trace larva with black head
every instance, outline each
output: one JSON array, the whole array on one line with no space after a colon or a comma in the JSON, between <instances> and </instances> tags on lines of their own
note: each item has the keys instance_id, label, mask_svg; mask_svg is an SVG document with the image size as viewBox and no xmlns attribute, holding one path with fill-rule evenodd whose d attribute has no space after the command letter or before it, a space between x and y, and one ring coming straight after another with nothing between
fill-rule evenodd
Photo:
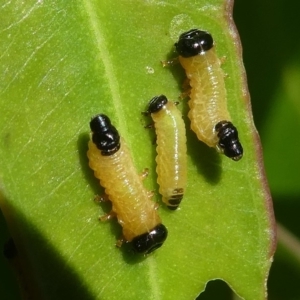
<instances>
[{"instance_id":1,"label":"larva with black head","mask_svg":"<svg viewBox=\"0 0 300 300\"><path fill-rule=\"evenodd\" d=\"M187 154L185 125L181 113L173 102L168 101L164 94L153 98L148 105L148 109L144 114L150 114L154 122L157 137L156 141L157 145L156 149L157 153L156 160L157 165L156 170L158 177L157 181L159 185L159 191L162 196L162 200L167 205L169 209L173 210L177 209L183 197L187 180Z\"/></svg>"},{"instance_id":2,"label":"larva with black head","mask_svg":"<svg viewBox=\"0 0 300 300\"><path fill-rule=\"evenodd\" d=\"M219 152L223 153L230 158L237 161L243 157L243 149L238 137L238 132L235 126L231 123L231 119L227 107L227 102L224 75L220 66L220 61L215 52L213 39L209 32L193 29L180 35L179 39L175 46L179 56L179 60L186 73L191 88L189 104L190 108L188 116L191 121L191 128L196 134L199 139L211 147L216 147Z\"/></svg>"},{"instance_id":3,"label":"larva with black head","mask_svg":"<svg viewBox=\"0 0 300 300\"><path fill-rule=\"evenodd\" d=\"M160 247L161 247L167 237L168 231L161 221L156 210L157 206L151 199L152 193L146 190L142 183L142 178L137 173L134 167L132 158L128 149L124 141L119 135L118 131L111 123L110 119L105 114L99 114L92 118L90 124L91 132L91 139L89 142L87 155L89 159L89 167L94 170L95 176L100 180L100 184L104 187L105 192L112 204L112 210L110 215L116 215L119 223L122 227L123 231L123 239L118 241L131 242L134 251L139 253L148 254Z\"/></svg>"}]
</instances>

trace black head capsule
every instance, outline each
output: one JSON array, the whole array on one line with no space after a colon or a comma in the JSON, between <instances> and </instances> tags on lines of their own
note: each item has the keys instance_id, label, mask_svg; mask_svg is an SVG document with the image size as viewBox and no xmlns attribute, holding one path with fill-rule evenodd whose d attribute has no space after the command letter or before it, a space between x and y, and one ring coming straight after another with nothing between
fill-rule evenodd
<instances>
[{"instance_id":1,"label":"black head capsule","mask_svg":"<svg viewBox=\"0 0 300 300\"><path fill-rule=\"evenodd\" d=\"M236 161L240 160L242 158L243 154L243 149L241 144L239 141L237 128L230 122L228 121L220 121L215 127L215 129L217 133L218 139L219 137L218 147L222 153L223 153L228 157Z\"/></svg>"},{"instance_id":2,"label":"black head capsule","mask_svg":"<svg viewBox=\"0 0 300 300\"><path fill-rule=\"evenodd\" d=\"M120 146L120 137L118 132L114 126L112 125L110 120L107 116L103 114L99 114L92 118L90 122L90 126L92 133L92 140L99 150L101 150L101 154L104 156L108 156L114 154L119 150Z\"/></svg>"},{"instance_id":3,"label":"black head capsule","mask_svg":"<svg viewBox=\"0 0 300 300\"><path fill-rule=\"evenodd\" d=\"M168 234L168 231L166 227L162 224L158 224L158 225L151 230L151 231L136 237L132 240L132 246L134 251L141 254L148 254L161 247L166 239Z\"/></svg>"},{"instance_id":4,"label":"black head capsule","mask_svg":"<svg viewBox=\"0 0 300 300\"><path fill-rule=\"evenodd\" d=\"M155 113L161 110L168 102L168 101L165 95L160 95L152 98L149 103L148 110L147 109L146 114L150 114Z\"/></svg>"},{"instance_id":5,"label":"black head capsule","mask_svg":"<svg viewBox=\"0 0 300 300\"><path fill-rule=\"evenodd\" d=\"M178 42L174 44L179 55L186 58L195 56L199 54L201 54L209 50L213 47L213 40L212 36L208 32L199 30L197 29L192 29L180 35Z\"/></svg>"}]
</instances>

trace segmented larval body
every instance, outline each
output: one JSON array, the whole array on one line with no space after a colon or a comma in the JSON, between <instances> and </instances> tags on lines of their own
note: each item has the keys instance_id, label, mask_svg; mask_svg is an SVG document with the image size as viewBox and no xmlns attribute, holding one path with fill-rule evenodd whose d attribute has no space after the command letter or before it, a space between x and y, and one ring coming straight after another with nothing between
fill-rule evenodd
<instances>
[{"instance_id":1,"label":"segmented larval body","mask_svg":"<svg viewBox=\"0 0 300 300\"><path fill-rule=\"evenodd\" d=\"M190 109L188 116L191 121L191 127L199 139L211 147L215 147L218 143L219 139L215 130L215 126L221 121L230 121L231 119L227 107L226 92L224 80L224 74L220 66L220 62L213 48L194 56L186 58L179 55L179 60L185 71L191 87L190 98L189 103Z\"/></svg>"},{"instance_id":2,"label":"segmented larval body","mask_svg":"<svg viewBox=\"0 0 300 300\"><path fill-rule=\"evenodd\" d=\"M187 154L185 125L181 113L173 102L168 101L159 111L151 114L152 117L155 124L155 128L157 136L157 156L156 158L157 166L156 170L158 175L157 181L159 185L159 191L162 196L162 200L167 204L170 209L176 209L181 201L185 190L187 179Z\"/></svg>"},{"instance_id":3,"label":"segmented larval body","mask_svg":"<svg viewBox=\"0 0 300 300\"><path fill-rule=\"evenodd\" d=\"M93 142L89 140L89 149L87 153L89 160L89 165L94 171L95 176L100 180L100 184L105 188L105 192L112 203L112 212L116 213L119 224L123 227L123 236L129 243L134 238L151 230L161 222L156 210L157 206L151 199L151 193L142 185L142 177L135 170L129 150L121 137L120 144L120 149L114 154L107 156L103 156L99 150Z\"/></svg>"}]
</instances>

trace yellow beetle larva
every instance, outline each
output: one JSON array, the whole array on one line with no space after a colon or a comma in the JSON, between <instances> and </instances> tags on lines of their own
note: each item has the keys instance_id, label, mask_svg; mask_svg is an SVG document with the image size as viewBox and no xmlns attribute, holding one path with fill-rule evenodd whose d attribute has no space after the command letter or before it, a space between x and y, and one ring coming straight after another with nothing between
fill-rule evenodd
<instances>
[{"instance_id":1,"label":"yellow beetle larva","mask_svg":"<svg viewBox=\"0 0 300 300\"><path fill-rule=\"evenodd\" d=\"M191 127L199 139L211 147L216 147L217 150L236 161L238 161L243 156L243 149L238 138L238 132L235 126L231 123L229 113L227 109L226 92L224 80L224 75L220 66L220 61L217 56L214 49L214 44L212 36L207 32L196 29L193 29L180 35L179 39L175 46L179 56L179 60L186 73L191 88L189 105L190 109L188 116L191 121Z\"/></svg>"},{"instance_id":2,"label":"yellow beetle larva","mask_svg":"<svg viewBox=\"0 0 300 300\"><path fill-rule=\"evenodd\" d=\"M90 126L92 132L87 155L89 159L89 165L94 171L95 176L100 180L100 184L105 188L105 192L112 204L112 210L108 217L116 215L119 223L123 228L123 239L127 242L131 242L135 252L147 254L162 246L168 234L166 227L161 222L161 220L156 211L157 205L149 199L152 194L146 190L142 183L142 179L135 170L129 150L116 129L111 123L109 118L105 114L100 114L91 119Z\"/></svg>"},{"instance_id":3,"label":"yellow beetle larva","mask_svg":"<svg viewBox=\"0 0 300 300\"><path fill-rule=\"evenodd\" d=\"M160 187L159 191L162 196L162 200L167 205L169 209L173 210L177 209L183 197L187 179L186 137L185 126L181 113L173 102L168 101L164 94L153 98L150 102L146 114L151 114L154 124L157 136L157 149L156 147L157 155L156 159L157 165L156 169L158 177L157 181Z\"/></svg>"}]
</instances>

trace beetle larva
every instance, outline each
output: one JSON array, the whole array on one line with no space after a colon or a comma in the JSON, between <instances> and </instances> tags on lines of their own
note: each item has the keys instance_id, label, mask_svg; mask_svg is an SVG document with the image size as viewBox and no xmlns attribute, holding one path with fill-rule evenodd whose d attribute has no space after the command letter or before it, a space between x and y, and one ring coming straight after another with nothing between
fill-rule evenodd
<instances>
[{"instance_id":1,"label":"beetle larva","mask_svg":"<svg viewBox=\"0 0 300 300\"><path fill-rule=\"evenodd\" d=\"M220 61L217 56L214 49L214 44L212 36L207 32L196 29L193 29L180 35L179 39L175 46L178 53L180 62L185 71L191 87L189 104L190 108L188 116L191 121L191 128L196 134L199 139L211 147L216 147L218 151L222 153L236 161L242 158L243 153L243 149L239 141L237 128L232 124L227 107L226 92L224 80L224 75L220 66Z\"/></svg>"},{"instance_id":2,"label":"beetle larva","mask_svg":"<svg viewBox=\"0 0 300 300\"><path fill-rule=\"evenodd\" d=\"M100 184L105 188L105 192L112 204L112 210L108 217L116 215L119 223L123 228L123 239L118 242L121 244L123 240L131 242L135 252L147 254L162 246L168 234L166 227L162 224L156 210L157 206L154 202L150 200L152 193L146 190L142 183L142 178L137 174L128 148L116 129L111 123L109 118L105 114L100 114L91 119L90 126L92 132L87 155L89 159L89 165L94 171L95 176L100 180Z\"/></svg>"},{"instance_id":3,"label":"beetle larva","mask_svg":"<svg viewBox=\"0 0 300 300\"><path fill-rule=\"evenodd\" d=\"M167 205L169 209L173 210L177 209L183 197L186 185L187 177L186 139L185 126L181 113L173 102L168 101L164 94L153 98L150 102L146 114L150 114L154 122L157 138L157 149L156 147L157 154L156 159L157 167L156 169L158 177L157 181L160 187L159 191L162 196L162 200Z\"/></svg>"}]
</instances>

